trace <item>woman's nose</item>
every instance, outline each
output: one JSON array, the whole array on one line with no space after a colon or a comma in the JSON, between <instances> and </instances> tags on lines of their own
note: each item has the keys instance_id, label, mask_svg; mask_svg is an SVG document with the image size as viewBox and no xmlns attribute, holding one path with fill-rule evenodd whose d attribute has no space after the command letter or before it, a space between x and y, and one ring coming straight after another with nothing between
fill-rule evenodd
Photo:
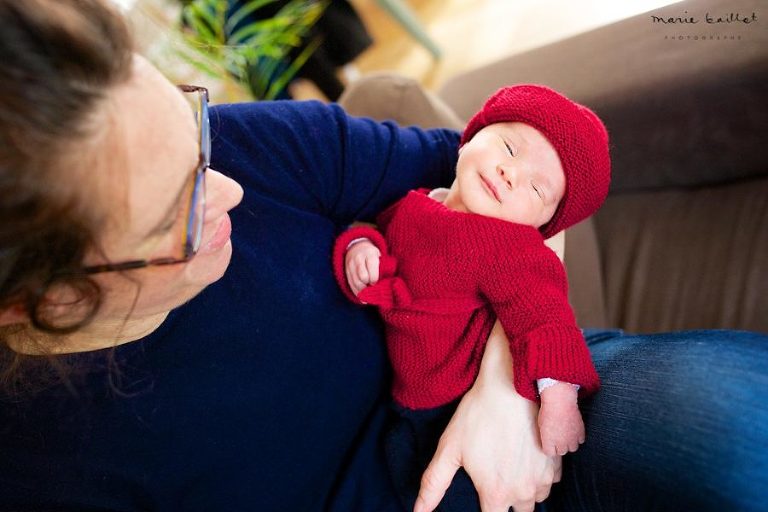
<instances>
[{"instance_id":1,"label":"woman's nose","mask_svg":"<svg viewBox=\"0 0 768 512\"><path fill-rule=\"evenodd\" d=\"M241 200L243 196L243 189L236 181L224 175L219 172L209 168L206 172L206 204L205 221L216 219L236 206Z\"/></svg>"}]
</instances>

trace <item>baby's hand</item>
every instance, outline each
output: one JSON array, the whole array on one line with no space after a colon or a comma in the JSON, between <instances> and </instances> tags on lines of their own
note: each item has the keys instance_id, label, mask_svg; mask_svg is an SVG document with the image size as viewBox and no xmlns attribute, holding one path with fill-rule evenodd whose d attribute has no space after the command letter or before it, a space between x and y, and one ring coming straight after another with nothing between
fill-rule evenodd
<instances>
[{"instance_id":1,"label":"baby's hand","mask_svg":"<svg viewBox=\"0 0 768 512\"><path fill-rule=\"evenodd\" d=\"M345 257L345 270L348 283L355 296L366 287L379 281L379 264L381 253L379 249L371 242L366 239L361 241L355 242L347 251Z\"/></svg>"},{"instance_id":2,"label":"baby's hand","mask_svg":"<svg viewBox=\"0 0 768 512\"><path fill-rule=\"evenodd\" d=\"M541 405L538 417L539 432L544 453L550 456L563 455L569 452L575 452L585 440L585 427L577 403L577 390L571 383L559 382L541 391Z\"/></svg>"}]
</instances>

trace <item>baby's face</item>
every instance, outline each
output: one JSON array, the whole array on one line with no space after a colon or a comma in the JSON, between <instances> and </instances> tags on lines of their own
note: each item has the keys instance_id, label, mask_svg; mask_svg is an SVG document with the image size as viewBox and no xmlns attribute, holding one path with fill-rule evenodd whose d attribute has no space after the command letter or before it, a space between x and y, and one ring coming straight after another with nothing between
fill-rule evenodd
<instances>
[{"instance_id":1,"label":"baby's face","mask_svg":"<svg viewBox=\"0 0 768 512\"><path fill-rule=\"evenodd\" d=\"M536 129L522 122L490 124L481 130L461 148L457 164L457 176L445 201L447 207L539 228L552 218L565 192L566 180L557 152L547 139Z\"/></svg>"}]
</instances>

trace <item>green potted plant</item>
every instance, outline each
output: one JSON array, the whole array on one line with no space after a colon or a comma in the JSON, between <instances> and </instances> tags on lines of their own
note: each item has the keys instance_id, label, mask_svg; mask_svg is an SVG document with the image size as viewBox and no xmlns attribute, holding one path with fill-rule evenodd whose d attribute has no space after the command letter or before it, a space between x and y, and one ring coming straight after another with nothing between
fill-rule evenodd
<instances>
[{"instance_id":1,"label":"green potted plant","mask_svg":"<svg viewBox=\"0 0 768 512\"><path fill-rule=\"evenodd\" d=\"M175 49L186 61L202 72L214 78L230 77L250 91L255 100L274 99L278 97L308 58L321 42L320 37L310 37L311 29L324 10L329 0L292 0L281 7L275 15L260 20L257 11L278 0L184 0L181 15L181 34L187 43Z\"/></svg>"}]
</instances>

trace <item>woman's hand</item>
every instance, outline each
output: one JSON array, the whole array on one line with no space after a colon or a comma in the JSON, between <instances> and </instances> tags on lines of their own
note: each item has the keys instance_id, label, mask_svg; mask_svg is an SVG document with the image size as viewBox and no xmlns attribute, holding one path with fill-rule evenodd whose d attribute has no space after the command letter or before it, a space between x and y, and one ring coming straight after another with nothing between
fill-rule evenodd
<instances>
[{"instance_id":1,"label":"woman's hand","mask_svg":"<svg viewBox=\"0 0 768 512\"><path fill-rule=\"evenodd\" d=\"M488 340L479 375L474 385L463 398L439 442L436 453L424 474L414 512L430 512L436 508L450 484L456 471L461 467L469 474L478 492L482 512L507 511L511 505L516 512L533 512L535 502L543 501L549 494L552 483L559 481L561 476L561 456L549 457L542 452L538 434L537 417L538 405L517 394L513 385L512 362L506 336L498 320Z\"/></svg>"},{"instance_id":2,"label":"woman's hand","mask_svg":"<svg viewBox=\"0 0 768 512\"><path fill-rule=\"evenodd\" d=\"M379 263L381 255L380 251L373 243L366 239L354 242L348 249L345 256L345 270L348 283L355 297L365 288L378 282L379 276Z\"/></svg>"}]
</instances>

